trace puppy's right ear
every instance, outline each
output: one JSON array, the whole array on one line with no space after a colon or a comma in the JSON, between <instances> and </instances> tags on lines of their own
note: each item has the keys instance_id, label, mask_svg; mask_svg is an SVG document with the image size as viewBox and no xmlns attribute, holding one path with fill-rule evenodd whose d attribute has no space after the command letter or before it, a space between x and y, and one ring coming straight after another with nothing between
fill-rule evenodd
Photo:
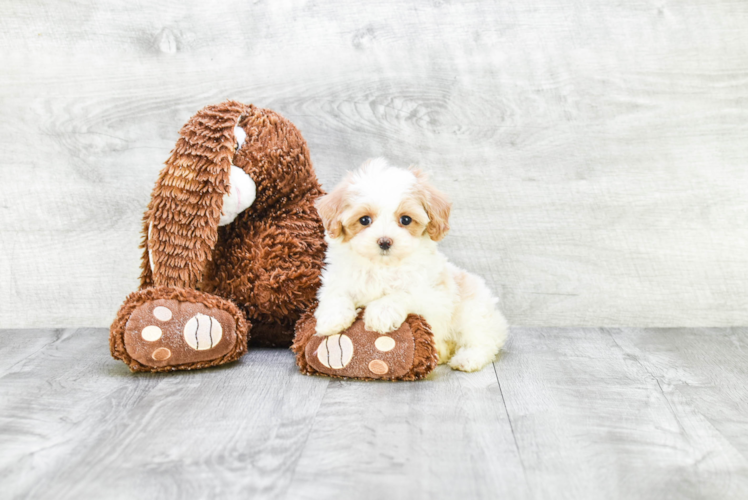
<instances>
[{"instance_id":1,"label":"puppy's right ear","mask_svg":"<svg viewBox=\"0 0 748 500\"><path fill-rule=\"evenodd\" d=\"M348 182L343 182L336 187L333 191L326 195L321 197L314 203L321 218L325 229L331 238L335 239L341 237L343 228L342 213L346 206L347 202Z\"/></svg>"}]
</instances>

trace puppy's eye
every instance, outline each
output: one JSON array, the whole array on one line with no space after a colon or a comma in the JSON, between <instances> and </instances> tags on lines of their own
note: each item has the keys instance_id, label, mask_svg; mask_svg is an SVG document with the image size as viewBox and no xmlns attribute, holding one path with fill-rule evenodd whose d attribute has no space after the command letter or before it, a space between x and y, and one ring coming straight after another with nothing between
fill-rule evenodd
<instances>
[{"instance_id":1,"label":"puppy's eye","mask_svg":"<svg viewBox=\"0 0 748 500\"><path fill-rule=\"evenodd\" d=\"M400 223L405 226L409 225L412 221L412 218L406 215L404 215L400 217Z\"/></svg>"},{"instance_id":2,"label":"puppy's eye","mask_svg":"<svg viewBox=\"0 0 748 500\"><path fill-rule=\"evenodd\" d=\"M364 216L360 218L359 221L361 225L366 226L370 225L372 221L370 216Z\"/></svg>"}]
</instances>

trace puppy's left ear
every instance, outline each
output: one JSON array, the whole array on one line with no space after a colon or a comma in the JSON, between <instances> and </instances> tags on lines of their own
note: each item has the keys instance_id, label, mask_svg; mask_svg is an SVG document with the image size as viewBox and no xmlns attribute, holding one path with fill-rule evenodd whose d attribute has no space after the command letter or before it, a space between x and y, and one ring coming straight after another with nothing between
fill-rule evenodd
<instances>
[{"instance_id":1,"label":"puppy's left ear","mask_svg":"<svg viewBox=\"0 0 748 500\"><path fill-rule=\"evenodd\" d=\"M417 189L419 197L430 220L427 226L427 231L430 238L434 241L440 241L445 237L449 230L449 218L451 210L451 203L446 194L437 189L429 183L427 175L419 169L411 168L411 170L417 179Z\"/></svg>"}]
</instances>

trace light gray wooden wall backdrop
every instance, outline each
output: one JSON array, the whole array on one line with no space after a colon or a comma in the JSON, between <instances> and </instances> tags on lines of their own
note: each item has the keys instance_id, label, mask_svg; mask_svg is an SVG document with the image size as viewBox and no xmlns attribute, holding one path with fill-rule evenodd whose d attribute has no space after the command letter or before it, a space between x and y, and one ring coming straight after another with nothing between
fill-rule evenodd
<instances>
[{"instance_id":1,"label":"light gray wooden wall backdrop","mask_svg":"<svg viewBox=\"0 0 748 500\"><path fill-rule=\"evenodd\" d=\"M442 246L455 262L482 274L501 297L511 323L525 325L728 325L748 323L748 2L743 0L643 1L524 0L487 2L386 0L159 2L3 0L0 4L0 277L0 327L107 326L123 298L137 286L139 222L157 173L176 141L178 128L201 106L231 98L278 110L298 125L309 142L317 171L326 188L368 156L383 155L403 164L418 163L433 171L436 182L454 198L453 231Z\"/></svg>"}]
</instances>

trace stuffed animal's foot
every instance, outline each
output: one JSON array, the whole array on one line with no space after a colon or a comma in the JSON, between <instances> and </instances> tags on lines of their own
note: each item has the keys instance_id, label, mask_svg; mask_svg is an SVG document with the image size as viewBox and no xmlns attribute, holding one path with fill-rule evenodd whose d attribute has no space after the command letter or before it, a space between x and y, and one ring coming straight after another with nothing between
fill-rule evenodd
<instances>
[{"instance_id":1,"label":"stuffed animal's foot","mask_svg":"<svg viewBox=\"0 0 748 500\"><path fill-rule=\"evenodd\" d=\"M127 363L133 371L159 371L201 368L220 364L235 360L246 351L248 327L242 312L231 302L216 296L189 289L160 287L141 290L129 296L120 310L110 332L110 346L114 357Z\"/></svg>"},{"instance_id":2,"label":"stuffed animal's foot","mask_svg":"<svg viewBox=\"0 0 748 500\"><path fill-rule=\"evenodd\" d=\"M411 315L395 330L383 335L366 328L362 312L351 326L337 331L332 335L322 337L315 334L317 318L308 312L296 325L296 337L292 348L297 355L297 361L302 371L308 374L318 373L333 376L366 379L401 380L413 380L423 378L435 368L437 359L433 336L427 323L419 316Z\"/></svg>"}]
</instances>

